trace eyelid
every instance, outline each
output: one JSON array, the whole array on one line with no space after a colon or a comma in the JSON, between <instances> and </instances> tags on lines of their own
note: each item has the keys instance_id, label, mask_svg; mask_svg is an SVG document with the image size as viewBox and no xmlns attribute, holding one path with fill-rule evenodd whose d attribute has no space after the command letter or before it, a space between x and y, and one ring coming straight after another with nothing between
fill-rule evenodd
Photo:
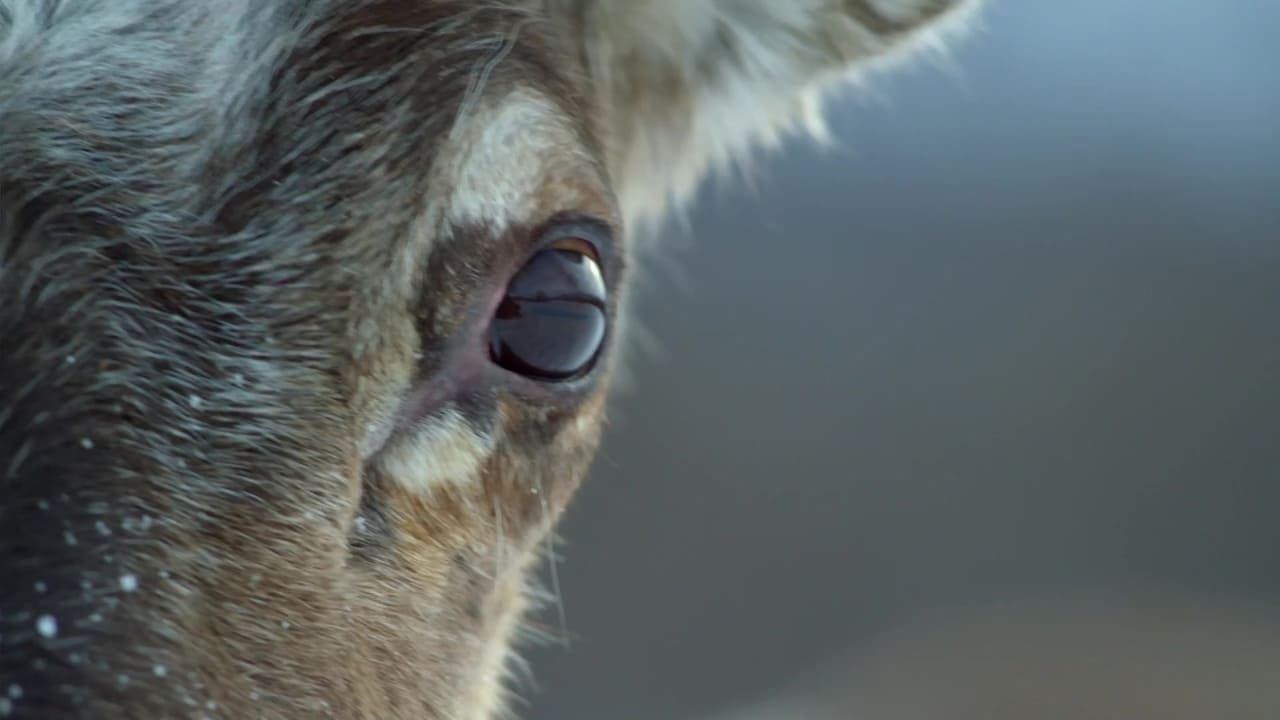
<instances>
[{"instance_id":1,"label":"eyelid","mask_svg":"<svg viewBox=\"0 0 1280 720\"><path fill-rule=\"evenodd\" d=\"M623 260L615 239L614 229L610 223L592 216L573 213L562 213L554 216L540 226L532 235L533 241L528 253L529 258L541 251L555 247L557 243L575 239L585 242L594 250L593 257L603 272L606 286L615 288L619 276L623 269Z\"/></svg>"},{"instance_id":2,"label":"eyelid","mask_svg":"<svg viewBox=\"0 0 1280 720\"><path fill-rule=\"evenodd\" d=\"M575 253L585 256L590 259L597 265L601 262L598 251L595 244L576 235L557 240L546 246L546 249L559 250Z\"/></svg>"}]
</instances>

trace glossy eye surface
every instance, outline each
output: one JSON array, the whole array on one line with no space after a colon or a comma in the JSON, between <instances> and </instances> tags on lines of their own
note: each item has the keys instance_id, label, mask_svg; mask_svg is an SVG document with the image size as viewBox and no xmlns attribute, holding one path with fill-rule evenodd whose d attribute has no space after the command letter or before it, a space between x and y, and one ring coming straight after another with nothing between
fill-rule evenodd
<instances>
[{"instance_id":1,"label":"glossy eye surface","mask_svg":"<svg viewBox=\"0 0 1280 720\"><path fill-rule=\"evenodd\" d=\"M605 338L607 326L607 291L600 267L585 241L571 241L537 252L511 280L491 322L489 333L489 352L494 363L512 372L534 379L546 381L565 380L581 374L592 367Z\"/></svg>"}]
</instances>

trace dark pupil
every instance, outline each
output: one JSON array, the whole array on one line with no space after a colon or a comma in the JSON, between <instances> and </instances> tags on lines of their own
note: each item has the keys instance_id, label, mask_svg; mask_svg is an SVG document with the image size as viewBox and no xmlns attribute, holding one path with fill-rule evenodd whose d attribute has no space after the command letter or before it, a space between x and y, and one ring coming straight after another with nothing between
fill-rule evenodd
<instances>
[{"instance_id":1,"label":"dark pupil","mask_svg":"<svg viewBox=\"0 0 1280 720\"><path fill-rule=\"evenodd\" d=\"M513 277L493 319L490 330L490 354L495 363L513 372L538 379L561 380L580 374L592 365L604 339L607 325L605 285L598 264L588 255L568 250L551 249L539 252Z\"/></svg>"}]
</instances>

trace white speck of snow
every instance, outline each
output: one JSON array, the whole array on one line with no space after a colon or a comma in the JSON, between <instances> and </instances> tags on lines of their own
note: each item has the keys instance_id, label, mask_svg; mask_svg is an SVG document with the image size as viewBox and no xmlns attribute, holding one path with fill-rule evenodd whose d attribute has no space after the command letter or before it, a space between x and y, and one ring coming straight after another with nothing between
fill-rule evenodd
<instances>
[{"instance_id":1,"label":"white speck of snow","mask_svg":"<svg viewBox=\"0 0 1280 720\"><path fill-rule=\"evenodd\" d=\"M149 530L151 526L153 521L150 515L143 515L140 521L138 526L140 531L145 532Z\"/></svg>"},{"instance_id":2,"label":"white speck of snow","mask_svg":"<svg viewBox=\"0 0 1280 720\"><path fill-rule=\"evenodd\" d=\"M65 360L66 364L70 365L76 363L76 357L73 355L66 355Z\"/></svg>"},{"instance_id":3,"label":"white speck of snow","mask_svg":"<svg viewBox=\"0 0 1280 720\"><path fill-rule=\"evenodd\" d=\"M116 682L118 687L122 688L126 687L129 683L129 676L125 674L118 674L116 678Z\"/></svg>"},{"instance_id":4,"label":"white speck of snow","mask_svg":"<svg viewBox=\"0 0 1280 720\"><path fill-rule=\"evenodd\" d=\"M193 394L189 396L188 401L189 405L194 409L200 408L203 402L202 398L197 395Z\"/></svg>"},{"instance_id":5,"label":"white speck of snow","mask_svg":"<svg viewBox=\"0 0 1280 720\"><path fill-rule=\"evenodd\" d=\"M132 573L127 573L120 576L119 581L120 588L125 592L134 592L138 587L139 582L137 576Z\"/></svg>"},{"instance_id":6,"label":"white speck of snow","mask_svg":"<svg viewBox=\"0 0 1280 720\"><path fill-rule=\"evenodd\" d=\"M280 623L280 627L283 629L288 630L290 626L290 624L288 620L282 620Z\"/></svg>"},{"instance_id":7,"label":"white speck of snow","mask_svg":"<svg viewBox=\"0 0 1280 720\"><path fill-rule=\"evenodd\" d=\"M98 520L95 524L95 528L98 532L100 534L104 536L109 536L111 533L110 529L104 521Z\"/></svg>"},{"instance_id":8,"label":"white speck of snow","mask_svg":"<svg viewBox=\"0 0 1280 720\"><path fill-rule=\"evenodd\" d=\"M57 636L58 630L58 626L56 618L50 614L43 614L36 619L36 629L38 634L45 638L53 638Z\"/></svg>"},{"instance_id":9,"label":"white speck of snow","mask_svg":"<svg viewBox=\"0 0 1280 720\"><path fill-rule=\"evenodd\" d=\"M362 535L366 533L367 529L367 522L365 518L361 516L357 516L354 521L354 526L357 533Z\"/></svg>"},{"instance_id":10,"label":"white speck of snow","mask_svg":"<svg viewBox=\"0 0 1280 720\"><path fill-rule=\"evenodd\" d=\"M101 614L96 612L88 615L88 622L96 624L101 623L103 618Z\"/></svg>"},{"instance_id":11,"label":"white speck of snow","mask_svg":"<svg viewBox=\"0 0 1280 720\"><path fill-rule=\"evenodd\" d=\"M41 581L36 581L34 584L34 588L36 592L42 594L47 592L47 586L45 582Z\"/></svg>"},{"instance_id":12,"label":"white speck of snow","mask_svg":"<svg viewBox=\"0 0 1280 720\"><path fill-rule=\"evenodd\" d=\"M152 669L153 674L157 677L161 677L162 678L166 676L168 671L165 665L161 664L155 664Z\"/></svg>"},{"instance_id":13,"label":"white speck of snow","mask_svg":"<svg viewBox=\"0 0 1280 720\"><path fill-rule=\"evenodd\" d=\"M218 706L214 700L208 700L205 705L206 709L211 710L216 710Z\"/></svg>"},{"instance_id":14,"label":"white speck of snow","mask_svg":"<svg viewBox=\"0 0 1280 720\"><path fill-rule=\"evenodd\" d=\"M163 579L169 579L170 575L169 571L163 569L159 571L159 576Z\"/></svg>"},{"instance_id":15,"label":"white speck of snow","mask_svg":"<svg viewBox=\"0 0 1280 720\"><path fill-rule=\"evenodd\" d=\"M47 512L50 508L50 505L48 501L44 499L39 499L36 504L39 510Z\"/></svg>"},{"instance_id":16,"label":"white speck of snow","mask_svg":"<svg viewBox=\"0 0 1280 720\"><path fill-rule=\"evenodd\" d=\"M85 450L90 450L94 448L94 443L92 439L88 437L85 437L80 440L80 444Z\"/></svg>"},{"instance_id":17,"label":"white speck of snow","mask_svg":"<svg viewBox=\"0 0 1280 720\"><path fill-rule=\"evenodd\" d=\"M68 531L64 531L64 539L65 543L69 546L73 546L77 545L77 540L75 536L71 531L67 530Z\"/></svg>"},{"instance_id":18,"label":"white speck of snow","mask_svg":"<svg viewBox=\"0 0 1280 720\"><path fill-rule=\"evenodd\" d=\"M23 695L23 690L21 686L15 683L8 686L7 691L8 697L15 700L20 699Z\"/></svg>"}]
</instances>

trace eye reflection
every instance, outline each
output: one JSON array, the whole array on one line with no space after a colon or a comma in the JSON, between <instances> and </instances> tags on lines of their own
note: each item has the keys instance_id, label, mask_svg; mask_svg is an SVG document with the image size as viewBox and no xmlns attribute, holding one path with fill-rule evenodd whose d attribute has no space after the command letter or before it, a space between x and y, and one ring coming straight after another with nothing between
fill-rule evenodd
<instances>
[{"instance_id":1,"label":"eye reflection","mask_svg":"<svg viewBox=\"0 0 1280 720\"><path fill-rule=\"evenodd\" d=\"M584 373L592 367L605 338L607 327L607 293L601 270L596 259L575 249L553 248L538 252L512 279L491 323L489 334L490 357L498 366L530 378L545 381L565 380Z\"/></svg>"}]
</instances>

